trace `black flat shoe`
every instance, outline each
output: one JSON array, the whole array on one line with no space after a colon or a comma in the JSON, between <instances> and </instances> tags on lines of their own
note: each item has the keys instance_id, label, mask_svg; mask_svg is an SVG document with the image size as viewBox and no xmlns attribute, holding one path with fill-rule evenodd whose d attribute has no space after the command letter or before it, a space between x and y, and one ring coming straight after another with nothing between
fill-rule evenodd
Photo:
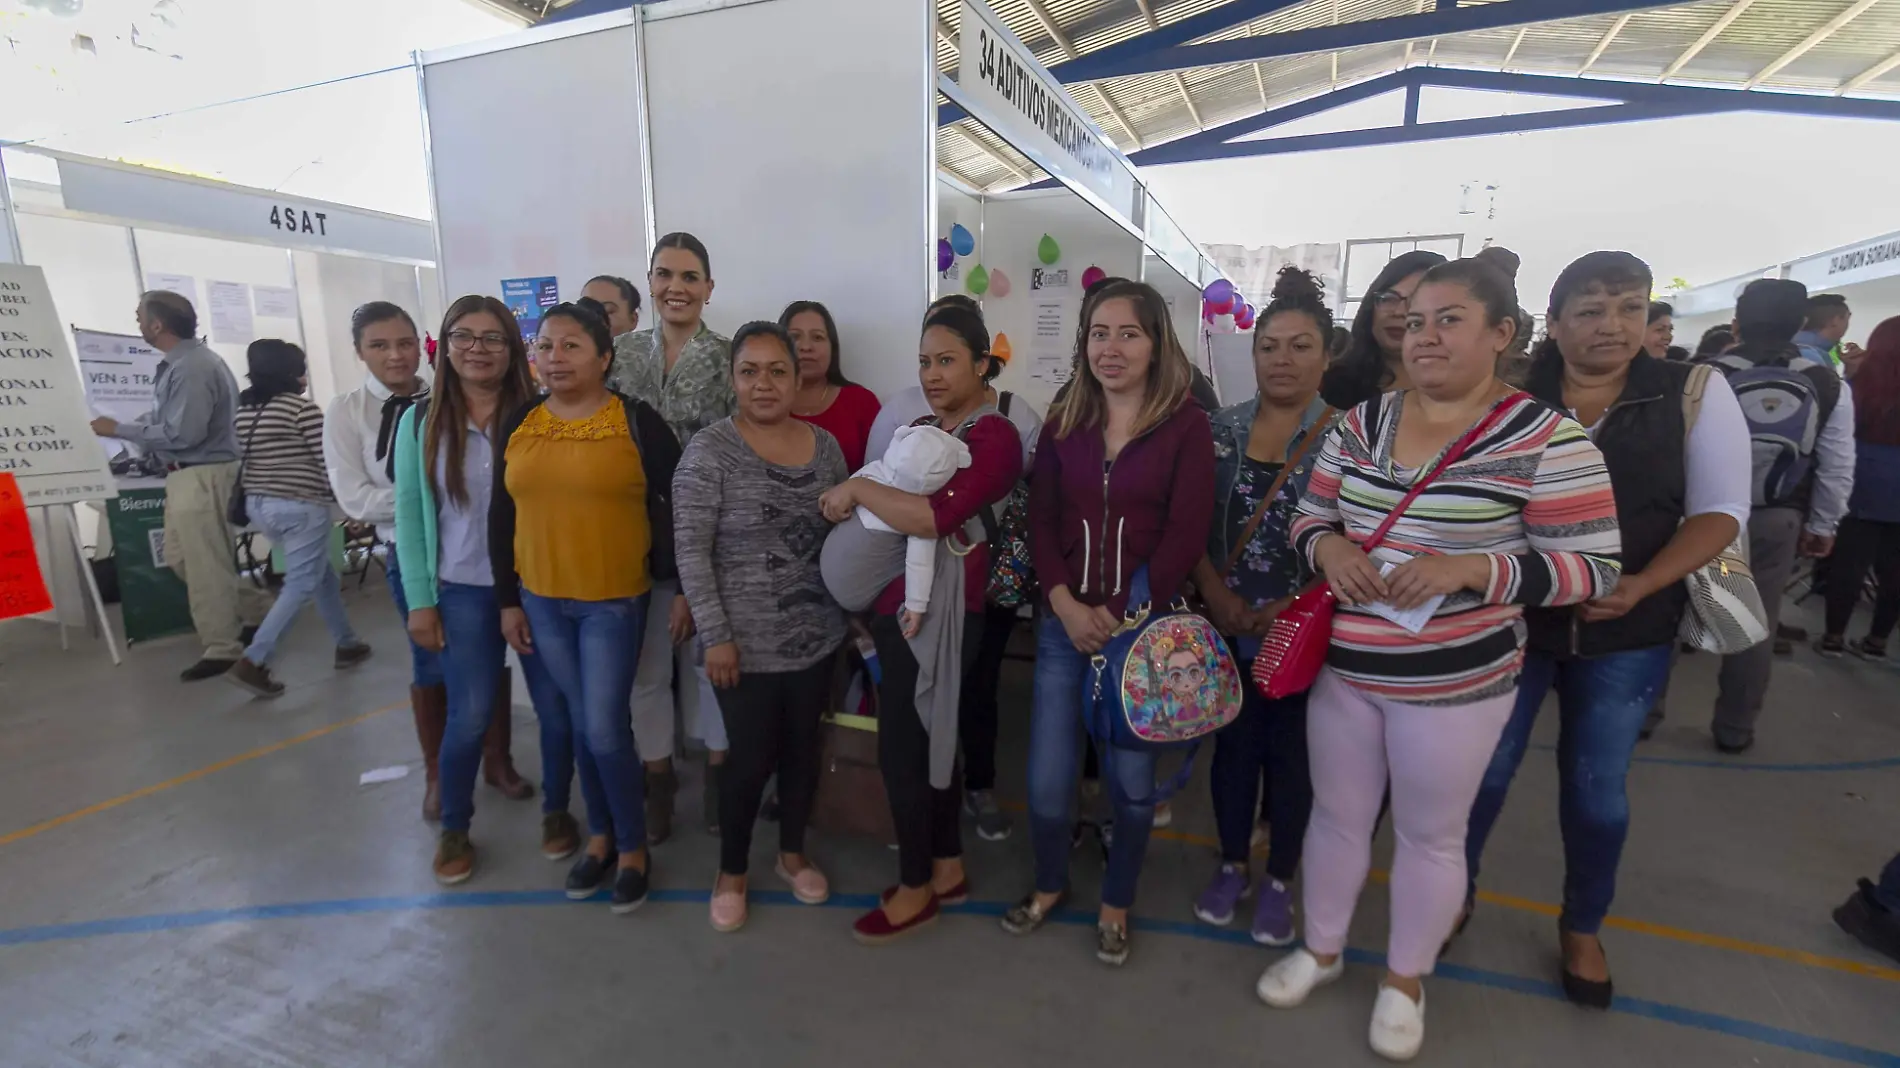
<instances>
[{"instance_id":1,"label":"black flat shoe","mask_svg":"<svg viewBox=\"0 0 1900 1068\"><path fill-rule=\"evenodd\" d=\"M1564 969L1562 973L1562 987L1568 1000L1582 1007L1604 1010L1611 1008L1614 993L1612 980L1598 981L1584 979Z\"/></svg>"},{"instance_id":2,"label":"black flat shoe","mask_svg":"<svg viewBox=\"0 0 1900 1068\"><path fill-rule=\"evenodd\" d=\"M614 871L618 862L617 852L610 851L604 858L585 853L571 868L566 880L566 893L569 899L579 901L588 899L595 895L607 881L609 873Z\"/></svg>"}]
</instances>

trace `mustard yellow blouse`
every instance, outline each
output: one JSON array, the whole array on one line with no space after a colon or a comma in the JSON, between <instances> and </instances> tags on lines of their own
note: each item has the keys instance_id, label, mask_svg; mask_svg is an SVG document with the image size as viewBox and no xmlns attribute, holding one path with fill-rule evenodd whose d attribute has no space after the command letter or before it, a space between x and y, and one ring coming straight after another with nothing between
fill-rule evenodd
<instances>
[{"instance_id":1,"label":"mustard yellow blouse","mask_svg":"<svg viewBox=\"0 0 1900 1068\"><path fill-rule=\"evenodd\" d=\"M646 505L647 485L641 455L631 436L624 405L612 396L595 414L576 420L560 420L544 404L533 409L505 445L505 487L515 503L515 560L523 589L547 598L595 601L638 597L652 588L647 562L652 537Z\"/></svg>"}]
</instances>

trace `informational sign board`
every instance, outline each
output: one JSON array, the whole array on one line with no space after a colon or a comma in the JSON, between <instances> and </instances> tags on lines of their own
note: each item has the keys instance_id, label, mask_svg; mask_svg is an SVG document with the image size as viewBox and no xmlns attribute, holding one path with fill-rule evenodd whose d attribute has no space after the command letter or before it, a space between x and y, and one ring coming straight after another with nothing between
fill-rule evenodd
<instances>
[{"instance_id":1,"label":"informational sign board","mask_svg":"<svg viewBox=\"0 0 1900 1068\"><path fill-rule=\"evenodd\" d=\"M192 629L187 588L175 572L168 567L164 553L163 519L165 496L163 486L122 490L118 497L106 505L107 521L114 548L113 561L118 580L123 622L128 642L146 641Z\"/></svg>"},{"instance_id":2,"label":"informational sign board","mask_svg":"<svg viewBox=\"0 0 1900 1068\"><path fill-rule=\"evenodd\" d=\"M74 328L73 335L92 415L109 417L118 422L131 422L152 412L157 372L163 354L136 336L113 334ZM118 439L101 439L110 457L110 465L122 492L131 485L155 484L165 476L164 468L137 445Z\"/></svg>"},{"instance_id":3,"label":"informational sign board","mask_svg":"<svg viewBox=\"0 0 1900 1068\"><path fill-rule=\"evenodd\" d=\"M0 471L0 619L9 619L49 611L53 604L39 565L25 500L14 474Z\"/></svg>"},{"instance_id":4,"label":"informational sign board","mask_svg":"<svg viewBox=\"0 0 1900 1068\"><path fill-rule=\"evenodd\" d=\"M559 303L557 278L552 277L501 279L502 300L516 317L524 339L532 340L538 332L540 319L544 311Z\"/></svg>"},{"instance_id":5,"label":"informational sign board","mask_svg":"<svg viewBox=\"0 0 1900 1068\"><path fill-rule=\"evenodd\" d=\"M1833 288L1900 274L1900 234L1890 234L1799 260L1789 265L1787 276L1806 285L1811 293L1818 293Z\"/></svg>"},{"instance_id":6,"label":"informational sign board","mask_svg":"<svg viewBox=\"0 0 1900 1068\"><path fill-rule=\"evenodd\" d=\"M117 494L104 445L92 431L85 392L65 326L54 305L42 270L36 266L0 264L0 471L14 475L26 505L35 506L108 499Z\"/></svg>"}]
</instances>

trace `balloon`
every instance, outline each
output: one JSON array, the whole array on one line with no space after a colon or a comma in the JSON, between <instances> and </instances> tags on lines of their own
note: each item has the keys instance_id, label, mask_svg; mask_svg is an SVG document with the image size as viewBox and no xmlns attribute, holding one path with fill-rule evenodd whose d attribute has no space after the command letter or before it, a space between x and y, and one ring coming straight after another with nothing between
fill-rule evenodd
<instances>
[{"instance_id":1,"label":"balloon","mask_svg":"<svg viewBox=\"0 0 1900 1068\"><path fill-rule=\"evenodd\" d=\"M980 297L990 288L990 275L980 263L972 267L966 276L966 289L972 294Z\"/></svg>"},{"instance_id":2,"label":"balloon","mask_svg":"<svg viewBox=\"0 0 1900 1068\"><path fill-rule=\"evenodd\" d=\"M1090 266L1081 274L1081 284L1085 290L1107 277L1106 272L1097 266Z\"/></svg>"},{"instance_id":3,"label":"balloon","mask_svg":"<svg viewBox=\"0 0 1900 1068\"><path fill-rule=\"evenodd\" d=\"M954 263L954 255L951 241L944 239L938 239L936 254L937 269L939 273L948 271Z\"/></svg>"},{"instance_id":4,"label":"balloon","mask_svg":"<svg viewBox=\"0 0 1900 1068\"><path fill-rule=\"evenodd\" d=\"M1240 330L1249 330L1253 328L1256 318L1256 313L1251 305L1245 305L1235 313L1234 320L1235 327Z\"/></svg>"},{"instance_id":5,"label":"balloon","mask_svg":"<svg viewBox=\"0 0 1900 1068\"><path fill-rule=\"evenodd\" d=\"M991 348L991 355L1007 364L1012 356L1012 348L1006 334L998 333L994 339Z\"/></svg>"},{"instance_id":6,"label":"balloon","mask_svg":"<svg viewBox=\"0 0 1900 1068\"><path fill-rule=\"evenodd\" d=\"M975 238L969 230L959 223L953 225L950 234L949 243L956 256L967 256L973 253L975 249Z\"/></svg>"},{"instance_id":7,"label":"balloon","mask_svg":"<svg viewBox=\"0 0 1900 1068\"><path fill-rule=\"evenodd\" d=\"M1040 240L1038 248L1038 258L1045 265L1052 265L1060 259L1061 253L1059 245L1053 237L1045 233Z\"/></svg>"},{"instance_id":8,"label":"balloon","mask_svg":"<svg viewBox=\"0 0 1900 1068\"><path fill-rule=\"evenodd\" d=\"M1210 304L1219 305L1225 304L1230 305L1235 294L1234 288L1231 282L1223 278L1209 284L1204 290L1204 297Z\"/></svg>"},{"instance_id":9,"label":"balloon","mask_svg":"<svg viewBox=\"0 0 1900 1068\"><path fill-rule=\"evenodd\" d=\"M989 293L999 298L1006 298L1011 290L1011 284L1007 276L1000 268L989 273Z\"/></svg>"},{"instance_id":10,"label":"balloon","mask_svg":"<svg viewBox=\"0 0 1900 1068\"><path fill-rule=\"evenodd\" d=\"M1216 315L1229 315L1234 313L1239 303L1235 294L1230 289L1226 297L1221 299L1209 298L1208 307Z\"/></svg>"}]
</instances>

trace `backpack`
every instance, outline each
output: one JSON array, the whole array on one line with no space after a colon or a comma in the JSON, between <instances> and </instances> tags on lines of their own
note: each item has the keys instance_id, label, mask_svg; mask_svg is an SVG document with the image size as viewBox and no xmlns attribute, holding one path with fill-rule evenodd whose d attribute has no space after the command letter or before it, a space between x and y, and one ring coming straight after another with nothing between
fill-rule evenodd
<instances>
[{"instance_id":1,"label":"backpack","mask_svg":"<svg viewBox=\"0 0 1900 1068\"><path fill-rule=\"evenodd\" d=\"M1729 353L1710 362L1725 375L1741 407L1751 440L1752 472L1751 502L1755 508L1798 504L1800 491L1813 467L1813 455L1819 434L1839 396L1838 385L1825 396L1816 376L1792 366L1787 353L1757 359L1741 353ZM1825 368L1815 369L1831 376Z\"/></svg>"},{"instance_id":2,"label":"backpack","mask_svg":"<svg viewBox=\"0 0 1900 1068\"><path fill-rule=\"evenodd\" d=\"M1008 497L998 505L994 517L995 525L991 535L991 565L986 592L988 604L1012 609L1037 600L1038 589L1028 543L1029 475L1025 473ZM999 394L998 412L1007 418L1013 394L1005 391Z\"/></svg>"}]
</instances>

